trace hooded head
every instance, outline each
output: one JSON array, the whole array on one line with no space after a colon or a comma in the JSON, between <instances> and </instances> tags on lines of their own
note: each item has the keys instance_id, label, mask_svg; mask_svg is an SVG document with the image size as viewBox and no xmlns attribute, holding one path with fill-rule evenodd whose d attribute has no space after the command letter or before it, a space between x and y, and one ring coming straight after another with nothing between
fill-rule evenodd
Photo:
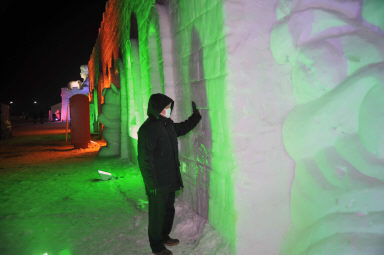
<instances>
[{"instance_id":1,"label":"hooded head","mask_svg":"<svg viewBox=\"0 0 384 255\"><path fill-rule=\"evenodd\" d=\"M166 95L159 93L155 94L152 94L149 100L148 104L148 108L147 113L148 117L153 117L157 119L161 118L160 117L160 114L165 107L170 104L171 104L171 110L173 110L174 105L174 101Z\"/></svg>"}]
</instances>

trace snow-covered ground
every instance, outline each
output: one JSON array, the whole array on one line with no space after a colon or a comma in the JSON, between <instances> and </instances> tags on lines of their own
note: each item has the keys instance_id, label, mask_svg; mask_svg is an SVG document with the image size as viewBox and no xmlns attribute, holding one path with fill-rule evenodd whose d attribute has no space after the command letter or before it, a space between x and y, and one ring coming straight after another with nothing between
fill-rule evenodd
<instances>
[{"instance_id":1,"label":"snow-covered ground","mask_svg":"<svg viewBox=\"0 0 384 255\"><path fill-rule=\"evenodd\" d=\"M35 124L20 125L14 129L14 138L0 141L0 255L72 255L123 254L132 255L151 254L147 237L147 201L141 176L138 168L116 158L97 158L97 152L104 141L92 141L88 149L73 150L70 144L65 142L65 125L58 123ZM171 249L175 255L180 254L210 255L217 254L223 255L228 254L227 247L209 224L190 210L187 204L177 199L176 204L176 217L172 236L181 239L181 245ZM101 181L96 170L111 172L116 179L108 181ZM203 232L199 233L200 226L205 224Z\"/></svg>"}]
</instances>

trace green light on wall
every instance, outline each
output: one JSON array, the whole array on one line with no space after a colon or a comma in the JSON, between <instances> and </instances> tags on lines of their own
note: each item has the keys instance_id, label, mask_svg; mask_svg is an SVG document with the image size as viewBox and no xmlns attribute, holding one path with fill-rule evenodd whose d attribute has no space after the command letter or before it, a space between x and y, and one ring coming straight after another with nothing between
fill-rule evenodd
<instances>
[{"instance_id":1,"label":"green light on wall","mask_svg":"<svg viewBox=\"0 0 384 255\"><path fill-rule=\"evenodd\" d=\"M205 97L203 101L198 103L204 116L204 123L209 125L203 126L200 134L195 133L190 135L187 146L193 147L190 153L196 151L209 156L210 178L205 188L209 189L209 201L205 201L209 206L209 220L212 226L235 248L236 238L236 215L234 201L234 172L235 166L232 153L233 149L230 121L226 110L227 100L226 62L227 58L224 25L223 3L219 0L208 1L199 0L195 1L176 1L179 19L175 25L175 37L173 38L175 46L174 53L177 58L177 66L171 66L178 75L176 84L165 84L162 50L162 46L159 34L159 28L153 17L154 7L154 0L149 2L147 7L140 1L131 1L119 14L120 24L118 29L121 33L119 39L122 63L119 71L124 77L120 77L122 101L122 137L127 135L127 143L137 156L137 149L136 142L138 129L147 117L147 105L150 95L155 91L164 93L165 88L175 91L178 98L174 98L177 102L177 107L185 118L191 113L190 101L197 99L200 92L204 92ZM203 50L199 58L202 69L194 69L204 74L201 84L192 79L190 73L191 58L194 54L192 44L192 36L194 29L198 36ZM205 130L210 134L210 142L201 146L194 146L194 142L202 143ZM214 15L200 15L200 10L210 10ZM184 175L191 171L188 165L183 165L182 170ZM192 156L195 164L206 162ZM194 173L194 182L197 183L198 174ZM137 13L133 13L129 10L141 10ZM210 24L209 29L205 24ZM198 88L204 86L203 90Z\"/></svg>"},{"instance_id":2,"label":"green light on wall","mask_svg":"<svg viewBox=\"0 0 384 255\"><path fill-rule=\"evenodd\" d=\"M192 99L197 100L200 107L205 108L200 110L206 117L201 124L203 126L201 131L204 135L211 132L211 149L207 137L197 134L187 143L206 143L205 146L194 146L194 154L209 155L211 162L211 170L209 170L209 223L230 243L233 253L236 248L236 220L237 216L235 208L234 193L235 160L233 156L233 151L231 125L227 109L228 102L227 93L228 89L226 80L227 68L226 36L224 32L224 21L223 2L218 0L208 2L201 0L195 1L180 1L177 7L179 19L176 32L178 41L178 61L181 67L181 80L185 97L183 101L185 104L184 109L189 110L189 103ZM201 10L209 10L215 15L201 15ZM201 62L200 66L195 64ZM206 24L210 24L209 29Z\"/></svg>"}]
</instances>

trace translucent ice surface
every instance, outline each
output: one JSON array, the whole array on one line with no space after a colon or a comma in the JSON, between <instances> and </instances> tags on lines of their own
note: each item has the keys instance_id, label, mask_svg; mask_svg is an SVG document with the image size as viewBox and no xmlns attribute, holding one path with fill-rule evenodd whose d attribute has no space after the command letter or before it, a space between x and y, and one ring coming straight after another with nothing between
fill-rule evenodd
<instances>
[{"instance_id":1,"label":"translucent ice surface","mask_svg":"<svg viewBox=\"0 0 384 255\"><path fill-rule=\"evenodd\" d=\"M277 9L277 14L280 19L274 27L271 37L271 48L278 63L291 65L291 81L294 91L296 106L286 118L283 129L284 143L289 154L295 161L295 177L291 192L291 206L292 224L282 248L282 254L384 254L384 204L379 202L384 194L384 142L383 138L384 54L384 45L383 18L377 13L384 13L384 8L381 1L367 1L304 0L300 1L281 1Z\"/></svg>"}]
</instances>

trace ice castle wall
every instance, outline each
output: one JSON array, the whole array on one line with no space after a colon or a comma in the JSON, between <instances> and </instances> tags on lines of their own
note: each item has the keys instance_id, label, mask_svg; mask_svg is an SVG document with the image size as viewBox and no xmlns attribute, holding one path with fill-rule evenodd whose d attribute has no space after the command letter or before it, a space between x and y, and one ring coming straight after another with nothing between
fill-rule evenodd
<instances>
[{"instance_id":1,"label":"ice castle wall","mask_svg":"<svg viewBox=\"0 0 384 255\"><path fill-rule=\"evenodd\" d=\"M201 123L192 133L180 139L180 157L185 188L180 197L213 226L232 246L234 254L323 254L325 247L334 254L362 254L357 245L377 255L383 235L381 204L375 202L383 191L382 163L383 147L380 130L384 121L381 116L382 102L383 22L378 1L338 0L277 0L205 1L201 0L137 1L109 0L100 30L89 64L93 100L97 102L95 110L101 111L102 89L109 86L118 76L121 99L121 156L134 152L137 130L146 117L147 102L151 93L162 92L175 99L176 104L172 117L176 122L186 119L191 112L191 100L196 101L203 116ZM135 20L137 24L138 38L132 36Z\"/></svg>"},{"instance_id":2,"label":"ice castle wall","mask_svg":"<svg viewBox=\"0 0 384 255\"><path fill-rule=\"evenodd\" d=\"M276 64L270 49L270 35L273 25L276 21L275 8L278 1L268 1L243 0L241 1L225 1L226 35L228 58L228 102L233 128L233 153L236 161L237 171L235 179L235 206L237 214L237 254L278 254L280 245L287 231L290 220L289 202L290 186L293 175L293 162L286 152L281 131L285 118L294 105L294 101L290 81L289 68Z\"/></svg>"}]
</instances>

